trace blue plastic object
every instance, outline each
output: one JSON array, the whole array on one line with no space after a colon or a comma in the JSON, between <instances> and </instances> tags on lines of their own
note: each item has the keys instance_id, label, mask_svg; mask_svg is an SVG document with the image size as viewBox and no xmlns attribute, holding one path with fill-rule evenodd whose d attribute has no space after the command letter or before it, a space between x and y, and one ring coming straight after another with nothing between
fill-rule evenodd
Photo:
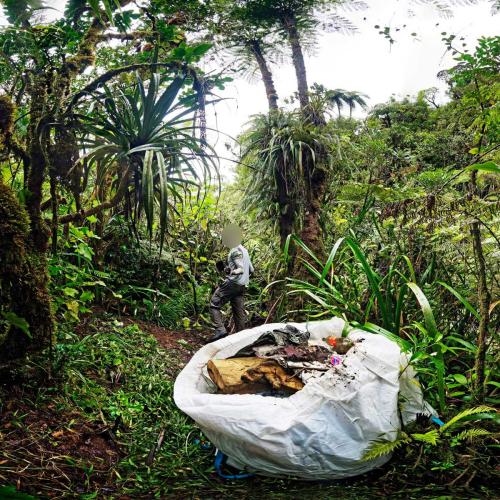
<instances>
[{"instance_id":1,"label":"blue plastic object","mask_svg":"<svg viewBox=\"0 0 500 500\"><path fill-rule=\"evenodd\" d=\"M440 426L443 426L444 424L444 422L440 419L437 417L432 417L431 420L435 423Z\"/></svg>"},{"instance_id":2,"label":"blue plastic object","mask_svg":"<svg viewBox=\"0 0 500 500\"><path fill-rule=\"evenodd\" d=\"M225 479L243 479L255 476L251 473L236 474L232 475L225 474L222 470L223 466L227 460L227 456L218 449L215 457L214 466L216 471L219 476Z\"/></svg>"}]
</instances>

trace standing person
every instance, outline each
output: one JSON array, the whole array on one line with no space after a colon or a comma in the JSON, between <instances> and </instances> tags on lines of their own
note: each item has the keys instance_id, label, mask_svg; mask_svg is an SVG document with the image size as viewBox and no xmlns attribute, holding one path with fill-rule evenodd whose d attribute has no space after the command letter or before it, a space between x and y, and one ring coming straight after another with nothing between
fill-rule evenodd
<instances>
[{"instance_id":1,"label":"standing person","mask_svg":"<svg viewBox=\"0 0 500 500\"><path fill-rule=\"evenodd\" d=\"M242 234L240 229L236 224L231 224L225 227L222 234L222 241L224 245L230 249L227 261L227 265L224 270L226 277L224 281L216 290L210 300L210 309L213 322L215 326L214 336L210 339L210 343L228 335L223 320L221 309L227 302L231 303L233 317L235 322L236 332L245 329L246 323L246 315L244 305L244 295L249 282L249 277L254 271L247 249L241 244Z\"/></svg>"}]
</instances>

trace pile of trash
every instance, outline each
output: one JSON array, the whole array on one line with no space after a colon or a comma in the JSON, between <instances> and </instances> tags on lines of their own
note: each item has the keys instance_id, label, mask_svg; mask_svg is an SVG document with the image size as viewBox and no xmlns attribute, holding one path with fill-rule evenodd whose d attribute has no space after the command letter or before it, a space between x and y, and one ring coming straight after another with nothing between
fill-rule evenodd
<instances>
[{"instance_id":1,"label":"pile of trash","mask_svg":"<svg viewBox=\"0 0 500 500\"><path fill-rule=\"evenodd\" d=\"M334 366L342 364L344 355L354 346L354 342L346 338L331 336L311 342L309 332L288 324L262 333L256 341L240 350L233 356L227 359L207 361L207 370L211 380L218 386L218 392L226 394L254 394L258 393L277 397L289 395L303 388L306 383L323 375Z\"/></svg>"},{"instance_id":2,"label":"pile of trash","mask_svg":"<svg viewBox=\"0 0 500 500\"><path fill-rule=\"evenodd\" d=\"M390 454L368 461L363 459L364 452L376 441L394 441L402 427L415 420L418 414L437 415L425 401L407 355L401 352L398 344L383 336L352 328L344 338L346 324L341 318L331 320L306 323L264 325L237 333L202 347L192 358L177 378L174 387L174 400L180 409L194 419L207 438L228 457L227 464L248 472L277 477L291 476L308 480L336 479L358 475L380 466L390 460ZM230 378L218 368L222 363L237 364ZM296 384L292 389L283 382ZM287 376L277 374L280 368ZM223 381L217 379L217 369Z\"/></svg>"}]
</instances>

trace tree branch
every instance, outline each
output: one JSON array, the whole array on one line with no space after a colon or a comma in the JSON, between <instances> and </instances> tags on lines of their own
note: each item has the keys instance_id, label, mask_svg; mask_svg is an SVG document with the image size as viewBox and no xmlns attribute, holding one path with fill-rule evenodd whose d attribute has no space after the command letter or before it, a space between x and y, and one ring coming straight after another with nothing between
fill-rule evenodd
<instances>
[{"instance_id":1,"label":"tree branch","mask_svg":"<svg viewBox=\"0 0 500 500\"><path fill-rule=\"evenodd\" d=\"M95 48L103 31L107 28L110 21L103 12L100 17L95 16L91 24L80 43L77 54L67 59L61 70L61 75L74 75L83 73L85 69L94 63L95 57ZM120 7L123 7L133 0L119 0Z\"/></svg>"},{"instance_id":2,"label":"tree branch","mask_svg":"<svg viewBox=\"0 0 500 500\"><path fill-rule=\"evenodd\" d=\"M30 160L29 156L23 147L13 138L11 134L10 134L5 137L5 144L7 148L15 155L20 158L23 162L29 164Z\"/></svg>"},{"instance_id":3,"label":"tree branch","mask_svg":"<svg viewBox=\"0 0 500 500\"><path fill-rule=\"evenodd\" d=\"M105 33L101 34L98 38L100 42L104 41L108 41L113 39L122 40L135 40L142 37L146 37L149 33L145 31L137 31L129 33Z\"/></svg>"},{"instance_id":4,"label":"tree branch","mask_svg":"<svg viewBox=\"0 0 500 500\"><path fill-rule=\"evenodd\" d=\"M72 214L69 214L59 217L59 223L67 223L83 219L92 215L95 215L105 210L115 207L123 198L127 190L131 169L132 168L128 167L120 181L116 194L112 199L92 208L88 210Z\"/></svg>"},{"instance_id":5,"label":"tree branch","mask_svg":"<svg viewBox=\"0 0 500 500\"><path fill-rule=\"evenodd\" d=\"M168 63L137 63L117 68L107 71L87 85L81 90L75 94L73 96L70 101L66 110L66 115L70 112L72 107L84 96L93 92L101 85L105 83L120 74L133 71L144 68L174 68L182 71L195 79L198 79L195 69L180 63L172 62Z\"/></svg>"}]
</instances>

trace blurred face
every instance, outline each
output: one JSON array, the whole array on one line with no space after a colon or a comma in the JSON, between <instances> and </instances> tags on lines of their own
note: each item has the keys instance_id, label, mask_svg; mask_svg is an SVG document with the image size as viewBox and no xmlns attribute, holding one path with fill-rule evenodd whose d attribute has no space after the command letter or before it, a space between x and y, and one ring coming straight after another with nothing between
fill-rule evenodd
<instances>
[{"instance_id":1,"label":"blurred face","mask_svg":"<svg viewBox=\"0 0 500 500\"><path fill-rule=\"evenodd\" d=\"M226 247L231 248L238 246L241 242L242 238L242 234L241 230L238 226L234 224L230 224L223 229L222 236L222 242Z\"/></svg>"}]
</instances>

